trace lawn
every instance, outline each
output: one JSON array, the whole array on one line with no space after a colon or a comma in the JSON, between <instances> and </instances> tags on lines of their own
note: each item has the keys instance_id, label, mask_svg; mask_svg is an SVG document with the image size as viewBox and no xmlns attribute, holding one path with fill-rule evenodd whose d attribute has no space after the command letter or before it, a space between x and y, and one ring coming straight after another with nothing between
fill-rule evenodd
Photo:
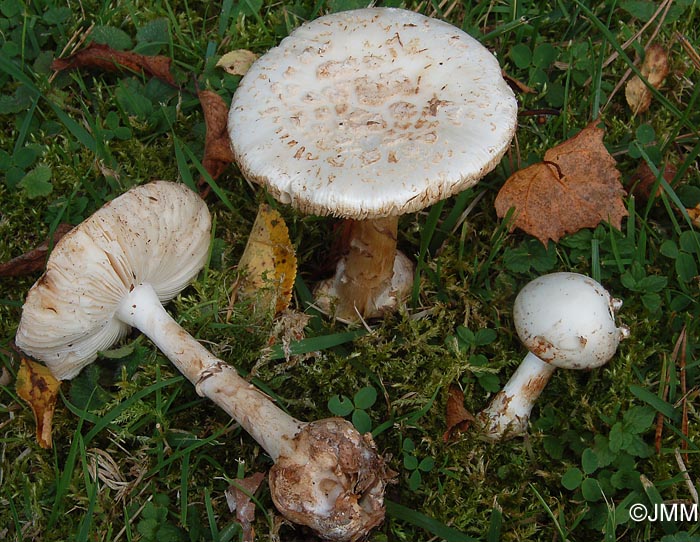
<instances>
[{"instance_id":1,"label":"lawn","mask_svg":"<svg viewBox=\"0 0 700 542\"><path fill-rule=\"evenodd\" d=\"M700 542L697 502L700 370L700 8L694 1L544 2L382 2L446 20L470 34L495 54L518 99L518 130L504 158L480 183L429 208L400 217L397 246L417 264L411 296L399 311L354 325L321 314L311 306L313 285L332 273L341 237L338 219L301 214L245 180L234 162L212 177L202 164L207 130L199 92L212 90L228 105L242 77L216 65L225 52L241 49L262 55L302 23L327 13L366 6L356 0L269 2L263 0L75 2L0 0L0 264L33 250L64 224L75 225L133 186L162 178L206 190L214 228L205 270L166 307L179 323L215 354L252 379L283 408L302 421L342 415L371 436L397 478L386 489L387 519L369 534L368 541L624 541ZM53 448L38 446L33 413L15 390L21 355L13 345L24 297L41 274L43 257L36 268L0 278L0 540L243 541L243 530L225 496L232 483L273 466L267 453L222 411L198 394L148 339L135 331L61 388L53 421ZM557 370L536 403L526 435L498 442L486 440L477 427L448 428L448 402L475 414L485 408L527 354L514 329L512 305L519 290L538 275L567 270L592 276L624 303L616 318L631 331L608 364L592 371ZM511 174L542 161L546 151L572 138L596 120L623 187L621 228L606 221L543 241L496 214L495 199ZM297 259L297 276L288 313L278 318L236 297L237 267L261 203L267 202L283 215ZM172 82L134 70L52 69L52 62L87 46L91 41L119 50L171 58ZM255 539L287 541L317 539L278 516L265 483L253 495ZM668 57L668 75L650 90L649 108L634 113L626 98L626 84L641 73L648 45L659 45ZM571 209L554 198L549 223L559 224Z\"/></svg>"}]
</instances>

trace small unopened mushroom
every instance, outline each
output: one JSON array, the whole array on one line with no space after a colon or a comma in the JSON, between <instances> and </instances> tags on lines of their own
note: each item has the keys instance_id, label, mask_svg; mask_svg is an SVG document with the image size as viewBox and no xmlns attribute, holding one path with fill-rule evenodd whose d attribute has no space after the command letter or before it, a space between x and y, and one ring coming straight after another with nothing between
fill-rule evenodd
<instances>
[{"instance_id":1,"label":"small unopened mushroom","mask_svg":"<svg viewBox=\"0 0 700 542\"><path fill-rule=\"evenodd\" d=\"M207 207L200 197L181 184L159 181L133 188L101 208L59 241L48 260L46 272L28 292L16 336L16 345L28 354L45 362L58 379L70 379L133 326L149 337L195 387L200 395L208 397L235 419L265 450L276 463L270 471L271 495L280 512L291 521L310 527L326 540L358 540L384 519L383 494L388 472L369 434L361 436L347 420L333 418L307 423L289 416L227 363L215 357L183 329L165 310L162 303L172 298L193 279L205 263L209 247L211 222Z\"/></svg>"},{"instance_id":2,"label":"small unopened mushroom","mask_svg":"<svg viewBox=\"0 0 700 542\"><path fill-rule=\"evenodd\" d=\"M484 433L488 438L497 439L518 436L526 432L532 407L556 368L577 369L581 370L597 368L608 362L615 353L620 340L628 336L629 331L625 326L617 327L614 316L623 302L612 298L602 285L589 277L577 273L561 272L542 276L530 282L520 291L514 303L513 318L517 334L529 351L526 357L502 390L496 395L489 406L477 416L484 427Z\"/></svg>"},{"instance_id":3,"label":"small unopened mushroom","mask_svg":"<svg viewBox=\"0 0 700 542\"><path fill-rule=\"evenodd\" d=\"M367 8L330 14L302 25L256 61L243 78L234 95L229 116L229 129L234 156L246 178L265 186L274 197L307 213L347 218L347 249L332 278L316 289L317 302L327 311L335 304L335 316L349 320L378 316L395 308L407 295L413 283L413 263L397 250L398 216L419 210L473 186L499 163L516 131L517 103L493 54L472 37L451 24L410 11L393 8Z\"/></svg>"}]
</instances>

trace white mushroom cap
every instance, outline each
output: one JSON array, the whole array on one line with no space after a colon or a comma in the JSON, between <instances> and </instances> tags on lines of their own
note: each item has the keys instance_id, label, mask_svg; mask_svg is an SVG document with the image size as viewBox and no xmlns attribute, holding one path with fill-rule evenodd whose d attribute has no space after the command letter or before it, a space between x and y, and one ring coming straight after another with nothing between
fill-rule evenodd
<instances>
[{"instance_id":1,"label":"white mushroom cap","mask_svg":"<svg viewBox=\"0 0 700 542\"><path fill-rule=\"evenodd\" d=\"M622 303L612 298L605 288L592 278L577 273L561 272L542 276L533 280L522 289L515 300L513 314L515 328L521 340L531 352L543 361L560 368L579 369L588 369L602 366L614 355L620 340L629 333L628 328L615 326L614 314Z\"/></svg>"},{"instance_id":2,"label":"white mushroom cap","mask_svg":"<svg viewBox=\"0 0 700 542\"><path fill-rule=\"evenodd\" d=\"M468 188L496 166L507 149L516 127L517 104L512 92L503 79L497 59L475 39L450 24L414 12L393 8L368 8L327 15L301 26L252 65L234 95L229 117L229 128L234 155L246 178L265 185L274 197L307 213L359 219L393 216L418 210Z\"/></svg>"},{"instance_id":3,"label":"white mushroom cap","mask_svg":"<svg viewBox=\"0 0 700 542\"><path fill-rule=\"evenodd\" d=\"M16 345L32 357L44 361L57 379L69 379L77 375L83 367L95 359L98 351L106 349L127 333L129 327L114 317L120 302L139 283L151 283L162 303L172 299L195 277L206 261L210 237L211 220L206 204L199 196L181 184L164 181L156 181L132 189L108 203L62 238L56 245L48 260L46 271L28 292L16 336Z\"/></svg>"}]
</instances>

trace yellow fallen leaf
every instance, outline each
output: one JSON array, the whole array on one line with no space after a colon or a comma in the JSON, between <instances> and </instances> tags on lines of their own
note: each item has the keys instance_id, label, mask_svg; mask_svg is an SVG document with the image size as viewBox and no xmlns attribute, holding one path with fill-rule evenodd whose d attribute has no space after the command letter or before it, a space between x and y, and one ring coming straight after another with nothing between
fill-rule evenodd
<instances>
[{"instance_id":1,"label":"yellow fallen leaf","mask_svg":"<svg viewBox=\"0 0 700 542\"><path fill-rule=\"evenodd\" d=\"M60 385L60 381L53 376L47 367L36 362L22 358L16 381L16 390L19 396L30 405L35 417L37 440L41 448L52 448L52 421Z\"/></svg>"},{"instance_id":2,"label":"yellow fallen leaf","mask_svg":"<svg viewBox=\"0 0 700 542\"><path fill-rule=\"evenodd\" d=\"M693 208L686 209L690 217L692 222L695 227L700 227L700 203Z\"/></svg>"},{"instance_id":3,"label":"yellow fallen leaf","mask_svg":"<svg viewBox=\"0 0 700 542\"><path fill-rule=\"evenodd\" d=\"M259 210L243 254L239 263L239 270L244 271L239 287L239 295L243 297L255 297L263 306L273 308L277 314L286 309L291 300L292 290L296 276L296 257L289 236L287 227L281 215L267 204L262 204Z\"/></svg>"},{"instance_id":4,"label":"yellow fallen leaf","mask_svg":"<svg viewBox=\"0 0 700 542\"><path fill-rule=\"evenodd\" d=\"M244 75L248 70L252 64L259 56L249 50L241 49L238 50L234 50L223 55L216 64L217 67L221 67L228 73L232 75Z\"/></svg>"}]
</instances>

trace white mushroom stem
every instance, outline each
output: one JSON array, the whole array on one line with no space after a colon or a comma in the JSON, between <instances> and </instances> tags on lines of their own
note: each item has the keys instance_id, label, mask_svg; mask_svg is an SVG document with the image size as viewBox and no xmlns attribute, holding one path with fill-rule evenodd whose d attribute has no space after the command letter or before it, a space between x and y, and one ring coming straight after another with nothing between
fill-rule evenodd
<instances>
[{"instance_id":1,"label":"white mushroom stem","mask_svg":"<svg viewBox=\"0 0 700 542\"><path fill-rule=\"evenodd\" d=\"M613 357L620 341L629 335L629 330L624 326L617 327L614 314L620 309L622 302L612 297L603 286L591 278L577 273L560 272L544 275L531 281L520 291L514 303L513 320L519 338L528 349L529 353L504 388L494 398L491 404L477 416L484 427L484 433L488 438L498 439L525 434L533 405L556 368L587 370L602 366Z\"/></svg>"},{"instance_id":2,"label":"white mushroom stem","mask_svg":"<svg viewBox=\"0 0 700 542\"><path fill-rule=\"evenodd\" d=\"M413 264L401 253L396 250L397 242L398 217L386 217L384 218L346 221L347 251L337 265L335 276L319 285L316 294L319 305L325 310L330 310L333 303L335 316L343 320L358 320L358 314L364 318L377 317L395 308L407 295L411 287L413 276Z\"/></svg>"},{"instance_id":3,"label":"white mushroom stem","mask_svg":"<svg viewBox=\"0 0 700 542\"><path fill-rule=\"evenodd\" d=\"M185 377L194 384L198 393L209 398L235 419L265 450L276 463L270 472L271 495L279 511L293 522L309 526L323 538L342 541L362 538L384 519L383 492L388 475L383 461L376 451L370 435L360 435L347 420L334 418L308 423L297 420L280 409L265 395L239 375L233 367L215 357L188 333L165 311L154 290L148 283L142 283L135 287L119 306L115 316L125 323L138 329L152 340Z\"/></svg>"},{"instance_id":4,"label":"white mushroom stem","mask_svg":"<svg viewBox=\"0 0 700 542\"><path fill-rule=\"evenodd\" d=\"M275 462L283 453L290 453L289 443L304 425L280 409L265 395L238 374L233 367L214 356L177 323L164 308L150 284L140 284L131 291L118 308L116 315L123 322L138 329L152 341L187 379L194 384L199 395L208 397L237 421L261 445Z\"/></svg>"},{"instance_id":5,"label":"white mushroom stem","mask_svg":"<svg viewBox=\"0 0 700 542\"><path fill-rule=\"evenodd\" d=\"M502 390L495 396L489 406L479 414L479 418L484 424L484 434L489 438L498 439L509 434L518 435L526 432L531 412L536 401L555 370L555 367L543 361L533 353L529 352Z\"/></svg>"}]
</instances>

